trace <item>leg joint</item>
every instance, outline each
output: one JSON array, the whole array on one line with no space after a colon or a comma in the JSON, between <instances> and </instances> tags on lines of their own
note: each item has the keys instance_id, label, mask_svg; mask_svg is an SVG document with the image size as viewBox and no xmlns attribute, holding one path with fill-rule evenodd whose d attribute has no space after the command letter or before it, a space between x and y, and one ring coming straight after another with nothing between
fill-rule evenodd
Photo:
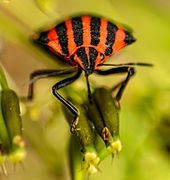
<instances>
[{"instance_id":1,"label":"leg joint","mask_svg":"<svg viewBox=\"0 0 170 180\"><path fill-rule=\"evenodd\" d=\"M128 73L131 77L132 76L136 73L136 71L134 67L129 67L128 69Z\"/></svg>"}]
</instances>

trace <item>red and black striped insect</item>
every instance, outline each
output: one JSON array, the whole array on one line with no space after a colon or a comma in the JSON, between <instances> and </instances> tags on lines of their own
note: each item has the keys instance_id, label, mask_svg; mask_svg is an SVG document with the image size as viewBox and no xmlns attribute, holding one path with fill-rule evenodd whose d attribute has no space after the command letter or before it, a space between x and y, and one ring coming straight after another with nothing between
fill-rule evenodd
<instances>
[{"instance_id":1,"label":"red and black striped insect","mask_svg":"<svg viewBox=\"0 0 170 180\"><path fill-rule=\"evenodd\" d=\"M35 40L44 46L57 55L59 59L63 60L71 65L71 69L61 70L39 70L32 73L30 77L31 83L29 89L28 97L30 100L33 96L33 86L34 80L41 78L47 77L51 77L70 74L74 74L73 76L65 79L57 83L52 87L52 91L55 97L57 97L75 116L71 128L71 132L75 131L75 127L78 122L78 117L79 113L78 109L58 93L58 90L72 83L79 78L82 72L84 72L86 78L88 91L88 97L91 102L91 96L90 87L88 79L88 76L94 73L99 75L103 75L118 74L127 73L125 80L121 83L116 98L119 101L126 86L129 80L135 73L134 67L129 67L136 64L130 63L117 65L111 64L103 64L107 59L118 52L122 48L134 42L135 42L135 38L127 31L123 28L107 20L108 19L92 16L82 16L69 19L57 25L51 29L47 31L40 33L39 38ZM101 70L101 66L118 66L120 67L115 67L108 70ZM146 65L148 64L138 63L138 65Z\"/></svg>"}]
</instances>

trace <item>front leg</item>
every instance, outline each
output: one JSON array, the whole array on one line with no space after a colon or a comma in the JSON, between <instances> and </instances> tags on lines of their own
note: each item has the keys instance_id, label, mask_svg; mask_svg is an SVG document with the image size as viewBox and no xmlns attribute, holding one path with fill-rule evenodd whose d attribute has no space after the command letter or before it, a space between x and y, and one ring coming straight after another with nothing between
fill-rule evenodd
<instances>
[{"instance_id":1,"label":"front leg","mask_svg":"<svg viewBox=\"0 0 170 180\"><path fill-rule=\"evenodd\" d=\"M79 78L82 72L80 69L73 77L67 78L55 84L52 88L53 95L61 101L74 115L75 116L71 124L71 128L70 129L71 133L74 133L76 130L76 126L78 123L79 112L77 108L64 98L58 93L58 89L60 89L72 83Z\"/></svg>"}]
</instances>

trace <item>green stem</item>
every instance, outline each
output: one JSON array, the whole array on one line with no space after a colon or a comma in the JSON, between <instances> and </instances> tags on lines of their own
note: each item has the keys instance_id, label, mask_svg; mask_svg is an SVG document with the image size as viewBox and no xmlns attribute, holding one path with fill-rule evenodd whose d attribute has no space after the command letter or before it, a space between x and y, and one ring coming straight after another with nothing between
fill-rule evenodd
<instances>
[{"instance_id":1,"label":"green stem","mask_svg":"<svg viewBox=\"0 0 170 180\"><path fill-rule=\"evenodd\" d=\"M81 147L79 143L76 138L71 135L69 150L69 154L70 168L71 179L74 180L84 180L85 178L85 174L82 168L82 161L83 157L81 152L80 151Z\"/></svg>"},{"instance_id":2,"label":"green stem","mask_svg":"<svg viewBox=\"0 0 170 180\"><path fill-rule=\"evenodd\" d=\"M111 154L110 153L107 148L103 147L105 148L101 148L103 149L99 151L101 152L98 153L98 157L100 158L99 165L100 163L101 162L107 157Z\"/></svg>"},{"instance_id":3,"label":"green stem","mask_svg":"<svg viewBox=\"0 0 170 180\"><path fill-rule=\"evenodd\" d=\"M4 89L2 90L9 89L7 81L5 77L5 75L1 66L0 67L0 90Z\"/></svg>"}]
</instances>

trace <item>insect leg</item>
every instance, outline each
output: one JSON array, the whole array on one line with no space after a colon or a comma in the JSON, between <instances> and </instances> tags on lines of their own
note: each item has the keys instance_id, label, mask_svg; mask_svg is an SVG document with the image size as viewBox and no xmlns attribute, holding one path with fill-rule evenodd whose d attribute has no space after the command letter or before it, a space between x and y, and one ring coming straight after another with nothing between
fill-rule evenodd
<instances>
[{"instance_id":1,"label":"insect leg","mask_svg":"<svg viewBox=\"0 0 170 180\"><path fill-rule=\"evenodd\" d=\"M44 70L37 70L31 73L29 80L28 84L29 82L29 84L27 97L20 98L23 100L31 100L33 99L33 95L34 85L35 81L39 79L53 77L64 75L70 74L76 71L76 68L70 68L72 69L56 70L52 69Z\"/></svg>"},{"instance_id":2,"label":"insect leg","mask_svg":"<svg viewBox=\"0 0 170 180\"><path fill-rule=\"evenodd\" d=\"M87 86L88 94L88 98L90 103L92 104L92 98L91 93L90 86L87 74L85 77L86 77Z\"/></svg>"},{"instance_id":3,"label":"insect leg","mask_svg":"<svg viewBox=\"0 0 170 180\"><path fill-rule=\"evenodd\" d=\"M96 70L95 72L100 75L105 75L118 74L127 73L127 75L124 81L123 81L115 87L117 88L119 85L120 87L117 93L116 98L117 101L121 101L120 100L125 89L128 83L131 78L135 73L135 71L134 67L130 67L124 66L126 67L120 67L114 68L107 70ZM115 89L114 87L113 90Z\"/></svg>"},{"instance_id":4,"label":"insect leg","mask_svg":"<svg viewBox=\"0 0 170 180\"><path fill-rule=\"evenodd\" d=\"M78 120L79 112L77 108L68 101L61 96L57 91L59 90L57 89L60 89L72 83L79 78L82 72L80 69L73 77L67 78L55 84L52 88L53 95L61 101L75 116L75 117L72 122L71 125L70 131L73 133L74 131L75 133L76 127L77 123L78 125Z\"/></svg>"}]
</instances>

